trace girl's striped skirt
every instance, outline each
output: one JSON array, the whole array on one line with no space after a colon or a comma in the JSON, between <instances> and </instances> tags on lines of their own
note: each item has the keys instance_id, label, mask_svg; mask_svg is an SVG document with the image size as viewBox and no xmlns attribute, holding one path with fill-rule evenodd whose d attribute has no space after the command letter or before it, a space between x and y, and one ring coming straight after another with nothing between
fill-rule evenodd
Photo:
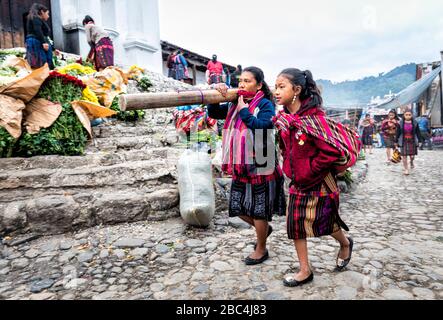
<instances>
[{"instance_id":1,"label":"girl's striped skirt","mask_svg":"<svg viewBox=\"0 0 443 320\"><path fill-rule=\"evenodd\" d=\"M290 190L289 202L287 216L287 231L289 239L296 240L330 235L338 231L342 228L349 232L349 229L339 216L339 190L335 179L332 174L329 174L322 183L307 191L301 191L297 190L292 186Z\"/></svg>"}]
</instances>

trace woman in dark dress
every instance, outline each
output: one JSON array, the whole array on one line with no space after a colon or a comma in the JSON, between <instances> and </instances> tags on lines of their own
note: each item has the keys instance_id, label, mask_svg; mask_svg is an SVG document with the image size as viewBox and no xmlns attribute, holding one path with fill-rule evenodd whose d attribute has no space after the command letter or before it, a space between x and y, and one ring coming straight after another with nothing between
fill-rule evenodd
<instances>
[{"instance_id":1,"label":"woman in dark dress","mask_svg":"<svg viewBox=\"0 0 443 320\"><path fill-rule=\"evenodd\" d=\"M229 217L239 217L256 229L257 241L254 252L244 260L247 265L254 265L261 264L270 257L266 246L267 238L272 232L272 227L268 224L272 219L273 214L285 215L284 182L281 169L278 164L275 145L273 137L273 125L271 120L275 115L275 107L272 101L272 94L264 79L264 74L259 68L249 67L244 70L239 81L239 97L237 102L220 105L208 105L208 116L214 119L226 119L223 131L223 172L233 177L230 196L229 211ZM218 84L214 86L225 96L228 88L226 84Z\"/></svg>"},{"instance_id":2,"label":"woman in dark dress","mask_svg":"<svg viewBox=\"0 0 443 320\"><path fill-rule=\"evenodd\" d=\"M401 121L397 131L397 143L401 150L401 155L403 156L404 174L405 176L410 174L408 163L408 156L410 159L410 168L414 170L414 161L415 157L418 153L418 148L423 141L419 128L417 121L413 117L412 113L409 109L404 112L404 119Z\"/></svg>"},{"instance_id":3,"label":"woman in dark dress","mask_svg":"<svg viewBox=\"0 0 443 320\"><path fill-rule=\"evenodd\" d=\"M362 141L364 146L365 152L366 154L366 150L369 149L370 154L372 154L373 142L373 136L375 132L375 127L373 122L369 114L366 114L365 118L362 122L361 124L362 130Z\"/></svg>"},{"instance_id":4,"label":"woman in dark dress","mask_svg":"<svg viewBox=\"0 0 443 320\"><path fill-rule=\"evenodd\" d=\"M49 9L43 5L36 3L32 5L27 18L26 52L26 58L30 66L34 69L40 68L47 62L50 69L54 69L53 60L53 50L49 36L50 34L50 28L47 22L49 19Z\"/></svg>"}]
</instances>

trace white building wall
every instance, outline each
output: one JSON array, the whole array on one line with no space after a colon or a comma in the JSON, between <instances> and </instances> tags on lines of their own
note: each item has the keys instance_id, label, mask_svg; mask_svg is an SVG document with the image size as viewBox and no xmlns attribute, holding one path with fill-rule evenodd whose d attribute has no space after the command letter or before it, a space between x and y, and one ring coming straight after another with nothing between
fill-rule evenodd
<instances>
[{"instance_id":1,"label":"white building wall","mask_svg":"<svg viewBox=\"0 0 443 320\"><path fill-rule=\"evenodd\" d=\"M74 47L82 57L86 57L89 51L89 47L82 23L84 16L88 14L93 17L97 25L101 26L110 33L110 36L114 43L115 59L115 64L125 67L136 64L156 72L162 73L162 60L160 40L158 0L52 0L54 8L59 8L59 12L53 12L53 16L58 14L57 20L61 21L64 28L63 35L54 36L57 47ZM79 42L76 46L65 43L74 39Z\"/></svg>"}]
</instances>

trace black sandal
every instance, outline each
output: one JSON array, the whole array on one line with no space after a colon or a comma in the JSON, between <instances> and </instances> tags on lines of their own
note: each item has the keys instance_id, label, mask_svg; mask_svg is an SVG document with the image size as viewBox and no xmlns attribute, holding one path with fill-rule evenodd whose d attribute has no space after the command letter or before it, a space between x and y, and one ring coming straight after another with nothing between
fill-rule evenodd
<instances>
[{"instance_id":1,"label":"black sandal","mask_svg":"<svg viewBox=\"0 0 443 320\"><path fill-rule=\"evenodd\" d=\"M341 271L348 265L350 261L352 256L353 246L353 239L350 237L346 238L348 239L350 243L349 247L350 253L349 251L349 256L348 258L344 260L339 258L340 253L341 249L340 250L337 257L336 262L336 269L337 271Z\"/></svg>"},{"instance_id":2,"label":"black sandal","mask_svg":"<svg viewBox=\"0 0 443 320\"><path fill-rule=\"evenodd\" d=\"M267 237L268 239L271 234L272 234L273 230L272 226L270 224L268 227L268 232ZM257 244L256 242L254 245L254 250L256 250Z\"/></svg>"},{"instance_id":3,"label":"black sandal","mask_svg":"<svg viewBox=\"0 0 443 320\"><path fill-rule=\"evenodd\" d=\"M289 276L284 279L283 282L284 286L289 287L296 287L301 286L308 283L312 282L314 279L314 275L312 271L311 270L311 275L307 278L306 279L301 281L295 280L293 276Z\"/></svg>"}]
</instances>

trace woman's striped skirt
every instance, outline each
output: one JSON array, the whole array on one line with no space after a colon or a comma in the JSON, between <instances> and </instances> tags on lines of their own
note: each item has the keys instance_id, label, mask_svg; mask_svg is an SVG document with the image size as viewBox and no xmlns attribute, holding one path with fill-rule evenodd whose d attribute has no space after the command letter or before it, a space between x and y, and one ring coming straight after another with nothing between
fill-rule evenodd
<instances>
[{"instance_id":1,"label":"woman's striped skirt","mask_svg":"<svg viewBox=\"0 0 443 320\"><path fill-rule=\"evenodd\" d=\"M284 181L283 176L277 179L258 184L253 184L241 182L237 180L232 181L229 205L229 217L247 216L257 220L261 220L272 221L272 217L274 214L282 216L285 215L286 209L286 201L284 191Z\"/></svg>"}]
</instances>

